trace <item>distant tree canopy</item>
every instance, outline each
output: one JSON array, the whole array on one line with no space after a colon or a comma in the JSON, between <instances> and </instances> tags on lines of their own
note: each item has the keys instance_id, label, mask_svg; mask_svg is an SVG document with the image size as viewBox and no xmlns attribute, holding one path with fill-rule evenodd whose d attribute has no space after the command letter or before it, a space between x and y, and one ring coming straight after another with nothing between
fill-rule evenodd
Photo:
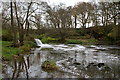
<instances>
[{"instance_id":1,"label":"distant tree canopy","mask_svg":"<svg viewBox=\"0 0 120 80\"><path fill-rule=\"evenodd\" d=\"M98 4L92 3L80 2L73 6L67 6L66 8L65 4L61 4L52 6L50 5L46 2L40 1L42 2L24 2L26 3L20 2L14 2L10 1L12 2L4 2L3 4L2 17L3 22L2 27L11 30L13 36L14 46L16 46L17 39L18 40L19 40L21 45L25 44L23 42L25 37L29 36L30 30L31 29L37 29L37 33L40 34L42 33L42 29L53 29L52 33L55 34L57 34L62 42L64 42L66 37L72 34L71 32L75 32L70 30L72 30L80 27L83 33L80 34L86 34L86 28L91 27L103 26L107 28L107 29L111 31L107 31L109 35L107 36L112 37L114 36L111 34L115 34L117 38L118 37L119 37L115 31L119 30L118 27L111 27L113 28L107 26L111 25L116 26L118 25L118 21L120 10L120 3L118 2L110 2L112 3L106 2L99 2ZM116 15L117 13L117 17ZM117 39L116 37L115 39Z\"/></svg>"}]
</instances>

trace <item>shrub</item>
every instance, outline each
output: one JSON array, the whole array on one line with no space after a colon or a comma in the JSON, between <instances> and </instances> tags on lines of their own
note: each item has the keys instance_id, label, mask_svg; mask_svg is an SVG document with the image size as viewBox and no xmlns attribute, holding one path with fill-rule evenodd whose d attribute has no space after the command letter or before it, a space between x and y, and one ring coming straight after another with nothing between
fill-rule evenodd
<instances>
[{"instance_id":1,"label":"shrub","mask_svg":"<svg viewBox=\"0 0 120 80\"><path fill-rule=\"evenodd\" d=\"M25 52L26 52L30 51L31 47L29 44L23 44L25 45L18 47L21 49Z\"/></svg>"},{"instance_id":2,"label":"shrub","mask_svg":"<svg viewBox=\"0 0 120 80\"><path fill-rule=\"evenodd\" d=\"M26 52L30 51L31 47L35 47L36 45L34 42L30 41L24 41L24 45L19 47L21 49L25 52Z\"/></svg>"},{"instance_id":3,"label":"shrub","mask_svg":"<svg viewBox=\"0 0 120 80\"><path fill-rule=\"evenodd\" d=\"M110 34L109 32L107 36L112 39L116 40L119 39L120 35L119 36L120 28L118 26L114 26L112 30L111 29Z\"/></svg>"},{"instance_id":4,"label":"shrub","mask_svg":"<svg viewBox=\"0 0 120 80\"><path fill-rule=\"evenodd\" d=\"M31 35L29 36L25 36L24 40L29 41L34 41L34 37Z\"/></svg>"},{"instance_id":5,"label":"shrub","mask_svg":"<svg viewBox=\"0 0 120 80\"><path fill-rule=\"evenodd\" d=\"M48 41L46 37L42 37L41 41L43 42L41 43L48 43Z\"/></svg>"},{"instance_id":6,"label":"shrub","mask_svg":"<svg viewBox=\"0 0 120 80\"><path fill-rule=\"evenodd\" d=\"M92 34L96 39L100 38L104 36L105 36L105 31L104 27L100 26L96 26L98 27L94 27L92 30L93 33Z\"/></svg>"},{"instance_id":7,"label":"shrub","mask_svg":"<svg viewBox=\"0 0 120 80\"><path fill-rule=\"evenodd\" d=\"M24 41L25 46L26 45L29 45L31 47L35 47L36 45L37 44L32 41Z\"/></svg>"},{"instance_id":8,"label":"shrub","mask_svg":"<svg viewBox=\"0 0 120 80\"><path fill-rule=\"evenodd\" d=\"M55 62L56 61L47 60L43 62L41 66L43 68L47 69L54 70L58 69L58 67Z\"/></svg>"},{"instance_id":9,"label":"shrub","mask_svg":"<svg viewBox=\"0 0 120 80\"><path fill-rule=\"evenodd\" d=\"M7 30L3 29L2 32L2 40L5 41L12 41L13 39L13 37L11 33Z\"/></svg>"}]
</instances>

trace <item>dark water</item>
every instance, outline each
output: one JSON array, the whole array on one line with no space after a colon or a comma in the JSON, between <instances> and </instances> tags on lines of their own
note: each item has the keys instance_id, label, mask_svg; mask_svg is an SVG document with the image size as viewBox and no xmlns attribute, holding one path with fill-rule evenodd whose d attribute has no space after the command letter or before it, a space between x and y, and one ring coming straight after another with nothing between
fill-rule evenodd
<instances>
[{"instance_id":1,"label":"dark water","mask_svg":"<svg viewBox=\"0 0 120 80\"><path fill-rule=\"evenodd\" d=\"M14 59L8 64L4 65L3 70L3 78L120 78L120 63L119 59L120 55L120 47L114 46L95 45L86 45L84 46L75 44L69 45L59 44L61 45L55 45L51 44L51 45L46 44L42 47L33 49L31 51L32 54L28 55L22 55ZM46 60L54 60L59 68L58 70L54 71L43 70L41 67L42 62Z\"/></svg>"}]
</instances>

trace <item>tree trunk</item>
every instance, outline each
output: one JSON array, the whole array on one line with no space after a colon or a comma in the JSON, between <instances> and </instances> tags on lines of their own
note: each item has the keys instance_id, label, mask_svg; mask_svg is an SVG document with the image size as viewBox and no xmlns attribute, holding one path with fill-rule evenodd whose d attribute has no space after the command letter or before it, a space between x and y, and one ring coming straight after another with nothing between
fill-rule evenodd
<instances>
[{"instance_id":1,"label":"tree trunk","mask_svg":"<svg viewBox=\"0 0 120 80\"><path fill-rule=\"evenodd\" d=\"M27 27L26 36L29 36L29 22L27 20ZM39 30L40 30L40 29L39 28Z\"/></svg>"},{"instance_id":2,"label":"tree trunk","mask_svg":"<svg viewBox=\"0 0 120 80\"><path fill-rule=\"evenodd\" d=\"M23 26L25 22L27 22L29 15L29 10L32 3L32 1L28 7L27 15L25 21L24 22L20 24L20 23L17 12L16 2L14 2L15 6L16 15L18 24L19 38L21 47L24 43L24 30ZM29 29L29 28L28 27L28 29Z\"/></svg>"},{"instance_id":3,"label":"tree trunk","mask_svg":"<svg viewBox=\"0 0 120 80\"><path fill-rule=\"evenodd\" d=\"M13 33L13 44L15 48L16 46L17 41L16 38L16 30L14 26L13 19L13 8L12 10L13 6L12 5L12 1L10 2L11 8L11 25Z\"/></svg>"},{"instance_id":4,"label":"tree trunk","mask_svg":"<svg viewBox=\"0 0 120 80\"><path fill-rule=\"evenodd\" d=\"M75 15L75 30L77 26L77 15Z\"/></svg>"},{"instance_id":5,"label":"tree trunk","mask_svg":"<svg viewBox=\"0 0 120 80\"><path fill-rule=\"evenodd\" d=\"M114 25L116 25L116 18L114 18Z\"/></svg>"},{"instance_id":6,"label":"tree trunk","mask_svg":"<svg viewBox=\"0 0 120 80\"><path fill-rule=\"evenodd\" d=\"M21 26L20 33L20 44L21 46L25 43L23 42L24 40L24 31L23 24L19 25Z\"/></svg>"},{"instance_id":7,"label":"tree trunk","mask_svg":"<svg viewBox=\"0 0 120 80\"><path fill-rule=\"evenodd\" d=\"M27 32L29 28L28 18L29 16L29 11L32 4L32 1L28 7L27 11L26 20L23 22L26 22L25 27L25 33L27 37Z\"/></svg>"},{"instance_id":8,"label":"tree trunk","mask_svg":"<svg viewBox=\"0 0 120 80\"><path fill-rule=\"evenodd\" d=\"M60 29L60 24L58 22L57 24L60 37L60 42L63 42L61 43L65 42L65 38L61 28Z\"/></svg>"},{"instance_id":9,"label":"tree trunk","mask_svg":"<svg viewBox=\"0 0 120 80\"><path fill-rule=\"evenodd\" d=\"M18 26L19 40L20 40L20 23L17 12L16 2L14 2L15 8L15 12L17 20Z\"/></svg>"}]
</instances>

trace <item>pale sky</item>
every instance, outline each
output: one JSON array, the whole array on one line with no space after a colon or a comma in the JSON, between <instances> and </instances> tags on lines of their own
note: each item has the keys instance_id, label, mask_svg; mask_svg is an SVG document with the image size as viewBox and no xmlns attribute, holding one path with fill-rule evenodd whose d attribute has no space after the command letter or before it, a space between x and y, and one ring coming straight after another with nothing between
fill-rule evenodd
<instances>
[{"instance_id":1,"label":"pale sky","mask_svg":"<svg viewBox=\"0 0 120 80\"><path fill-rule=\"evenodd\" d=\"M74 6L76 3L81 2L88 2L92 0L47 0L47 2L51 5L59 5L57 4L62 3L66 4L66 6Z\"/></svg>"},{"instance_id":2,"label":"pale sky","mask_svg":"<svg viewBox=\"0 0 120 80\"><path fill-rule=\"evenodd\" d=\"M63 3L67 5L65 6L74 6L76 3L81 2L96 2L94 3L103 2L116 2L120 1L120 0L44 0L42 1L46 1L51 5L58 5L59 3Z\"/></svg>"}]
</instances>

